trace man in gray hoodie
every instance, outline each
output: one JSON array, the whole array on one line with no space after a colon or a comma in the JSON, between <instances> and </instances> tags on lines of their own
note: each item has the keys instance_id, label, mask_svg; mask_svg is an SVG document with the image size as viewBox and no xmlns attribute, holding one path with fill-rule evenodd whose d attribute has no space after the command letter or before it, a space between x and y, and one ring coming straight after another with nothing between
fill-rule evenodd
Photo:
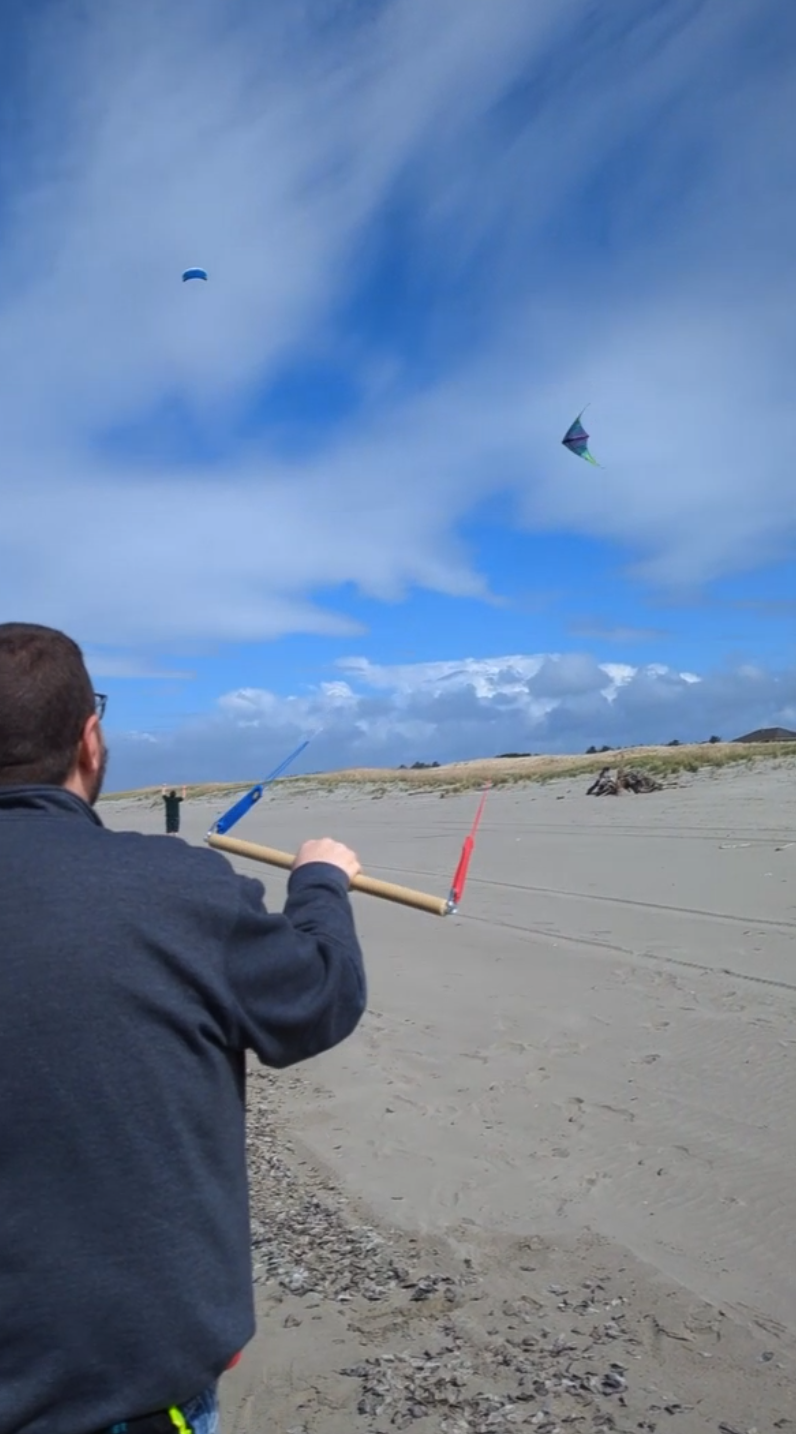
<instances>
[{"instance_id":1,"label":"man in gray hoodie","mask_svg":"<svg viewBox=\"0 0 796 1434\"><path fill-rule=\"evenodd\" d=\"M245 1147L245 1064L249 1050L265 1065L281 1069L330 1049L354 1032L366 1008L366 979L348 891L360 864L351 849L329 838L305 842L296 856L283 912L268 914L261 882L238 874L220 853L155 836L108 830L96 810L108 759L101 723L106 699L95 697L79 647L58 630L30 624L0 624L0 1374L0 1434L152 1434L179 1429L208 1434L218 1429L217 1382L255 1331Z\"/></svg>"}]
</instances>

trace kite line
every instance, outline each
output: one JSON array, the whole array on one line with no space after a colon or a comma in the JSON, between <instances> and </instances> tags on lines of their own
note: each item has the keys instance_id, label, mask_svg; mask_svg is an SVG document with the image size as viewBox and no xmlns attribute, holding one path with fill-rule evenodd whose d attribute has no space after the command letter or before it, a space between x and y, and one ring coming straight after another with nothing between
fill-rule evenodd
<instances>
[{"instance_id":1,"label":"kite line","mask_svg":"<svg viewBox=\"0 0 796 1434\"><path fill-rule=\"evenodd\" d=\"M230 830L262 797L265 787L281 776L313 739L309 736L265 778L255 785L213 823L209 833L222 835Z\"/></svg>"},{"instance_id":2,"label":"kite line","mask_svg":"<svg viewBox=\"0 0 796 1434\"><path fill-rule=\"evenodd\" d=\"M457 913L464 892L469 865L474 850L476 834L491 783L486 783L473 824L464 842L447 898L438 897L361 874L351 880L351 889L439 916L445 916ZM225 834L260 800L265 787L283 773L312 739L308 738L260 783L256 784L211 826L205 838L208 846L285 870L291 870L294 858L290 853L229 837Z\"/></svg>"},{"instance_id":3,"label":"kite line","mask_svg":"<svg viewBox=\"0 0 796 1434\"><path fill-rule=\"evenodd\" d=\"M464 891L470 861L474 850L476 833L482 816L487 796L491 786L489 782L484 787L475 818L470 831L464 842L458 865L454 874L449 893L447 904L448 913L453 914L458 910Z\"/></svg>"}]
</instances>

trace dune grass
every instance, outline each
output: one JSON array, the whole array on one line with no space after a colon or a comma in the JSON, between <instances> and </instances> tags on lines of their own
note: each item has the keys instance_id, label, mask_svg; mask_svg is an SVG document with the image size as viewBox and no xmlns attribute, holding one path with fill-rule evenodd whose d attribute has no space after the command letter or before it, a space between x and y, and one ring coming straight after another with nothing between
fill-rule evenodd
<instances>
[{"instance_id":1,"label":"dune grass","mask_svg":"<svg viewBox=\"0 0 796 1434\"><path fill-rule=\"evenodd\" d=\"M355 768L280 778L271 786L287 795L317 795L351 789L369 791L375 797L395 792L452 794L472 790L489 782L495 787L526 783L540 783L595 774L604 768L633 767L664 781L706 769L718 772L731 767L796 759L796 742L744 744L726 743L630 748L594 754L478 759L422 769ZM188 798L231 802L254 782L188 784L185 791ZM106 793L103 800L136 800L153 803L160 802L160 785L140 789Z\"/></svg>"}]
</instances>

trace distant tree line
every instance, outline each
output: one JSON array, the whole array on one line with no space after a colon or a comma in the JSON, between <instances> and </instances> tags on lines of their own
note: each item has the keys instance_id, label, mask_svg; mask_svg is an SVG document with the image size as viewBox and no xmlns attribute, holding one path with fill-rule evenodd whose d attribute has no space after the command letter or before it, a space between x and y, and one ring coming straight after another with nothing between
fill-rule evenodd
<instances>
[{"instance_id":1,"label":"distant tree line","mask_svg":"<svg viewBox=\"0 0 796 1434\"><path fill-rule=\"evenodd\" d=\"M780 728L756 729L758 730L731 740L735 743L769 742L773 741L796 743L796 731ZM426 770L440 767L440 762L435 760L430 762L416 761L409 767L405 764L401 764L398 770ZM606 743L599 747L592 745L586 749L586 755L597 755L615 751L627 750L621 747L614 748ZM539 754L530 752L505 752L497 755L494 760L508 760L532 757ZM713 745L721 743L726 740L717 735L711 735L705 742L692 745ZM674 738L664 745L677 748L683 744L680 739ZM633 744L642 747L659 744Z\"/></svg>"},{"instance_id":2,"label":"distant tree line","mask_svg":"<svg viewBox=\"0 0 796 1434\"><path fill-rule=\"evenodd\" d=\"M586 754L589 755L599 754L616 750L620 751L624 748L616 748L606 745L599 747L593 745L586 749ZM724 739L713 734L705 743L694 745L709 745L721 743ZM683 744L680 739L674 738L664 745L671 747L678 747ZM637 744L640 746L653 745L651 744Z\"/></svg>"}]
</instances>

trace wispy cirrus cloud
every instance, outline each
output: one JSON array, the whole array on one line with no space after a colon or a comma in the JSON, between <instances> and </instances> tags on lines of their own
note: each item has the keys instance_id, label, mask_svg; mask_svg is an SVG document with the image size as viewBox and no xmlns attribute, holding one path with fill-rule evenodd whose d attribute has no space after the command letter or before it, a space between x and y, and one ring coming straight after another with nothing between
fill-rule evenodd
<instances>
[{"instance_id":1,"label":"wispy cirrus cloud","mask_svg":"<svg viewBox=\"0 0 796 1434\"><path fill-rule=\"evenodd\" d=\"M666 629L634 627L626 625L610 626L585 620L572 622L568 629L575 638L586 638L601 642L616 644L624 646L665 640L669 635Z\"/></svg>"},{"instance_id":2,"label":"wispy cirrus cloud","mask_svg":"<svg viewBox=\"0 0 796 1434\"><path fill-rule=\"evenodd\" d=\"M792 396L796 146L791 121L796 13L772 0L673 0L646 6L426 0L258 6L209 0L181 9L156 1L67 4L28 12L14 41L0 126L0 462L7 475L0 543L0 602L9 615L59 622L86 642L137 652L205 639L230 644L301 632L356 637L360 624L335 608L335 589L350 584L387 603L414 587L485 597L495 585L457 534L475 504L508 493L518 521L538 530L583 532L617 544L641 582L691 587L790 553L796 527L787 449L780 437ZM285 454L283 422L263 423L269 392L310 363L346 382L335 418L317 419L318 395L298 419L304 447ZM576 465L557 440L587 398L601 474ZM178 274L190 262L209 268L208 285L181 285Z\"/></svg>"},{"instance_id":3,"label":"wispy cirrus cloud","mask_svg":"<svg viewBox=\"0 0 796 1434\"><path fill-rule=\"evenodd\" d=\"M152 664L130 655L94 650L86 650L83 654L87 665L96 678L103 679L109 678L116 679L156 681L191 681L195 676L195 672L183 669L168 669Z\"/></svg>"}]
</instances>

